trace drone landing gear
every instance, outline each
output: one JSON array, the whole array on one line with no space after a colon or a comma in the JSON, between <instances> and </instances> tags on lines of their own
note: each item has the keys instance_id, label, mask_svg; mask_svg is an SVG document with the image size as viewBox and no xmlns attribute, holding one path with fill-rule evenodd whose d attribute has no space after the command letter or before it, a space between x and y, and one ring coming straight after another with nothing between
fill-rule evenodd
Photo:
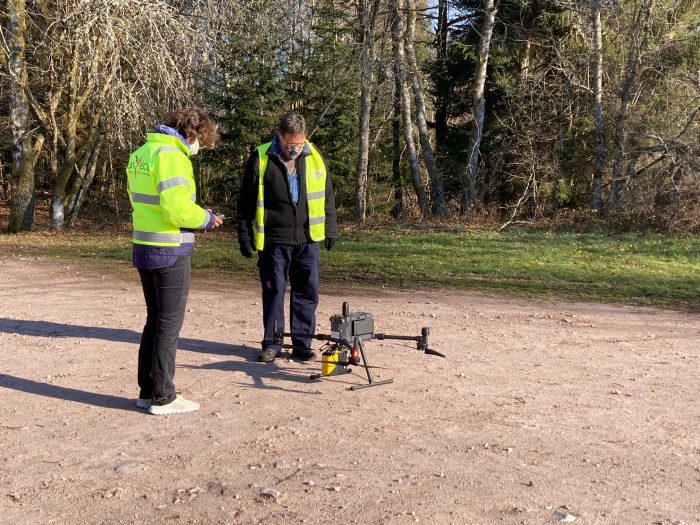
<instances>
[{"instance_id":1,"label":"drone landing gear","mask_svg":"<svg viewBox=\"0 0 700 525\"><path fill-rule=\"evenodd\" d=\"M365 351L361 341L358 341L358 345L359 349L362 359L362 364L365 369L367 375L368 383L361 385L353 385L349 390L357 390L377 386L393 383L393 379L384 380L380 381L375 381L373 377L371 369L368 363Z\"/></svg>"},{"instance_id":2,"label":"drone landing gear","mask_svg":"<svg viewBox=\"0 0 700 525\"><path fill-rule=\"evenodd\" d=\"M368 362L366 353L361 340L354 341L354 347L349 350L343 347L339 344L334 345L327 351L322 354L322 374L311 374L310 379L320 379L327 376L348 374L352 372L350 366L356 366L360 365L360 355L361 357L361 365L365 370L367 377L368 384L350 386L350 390L356 390L393 383L393 379L378 381L374 379L371 368Z\"/></svg>"}]
</instances>

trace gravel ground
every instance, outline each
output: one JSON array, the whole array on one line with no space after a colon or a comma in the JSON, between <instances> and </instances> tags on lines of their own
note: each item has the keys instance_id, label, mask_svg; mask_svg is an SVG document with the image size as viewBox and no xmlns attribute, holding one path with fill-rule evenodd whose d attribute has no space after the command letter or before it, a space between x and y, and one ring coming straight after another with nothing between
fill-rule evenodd
<instances>
[{"instance_id":1,"label":"gravel ground","mask_svg":"<svg viewBox=\"0 0 700 525\"><path fill-rule=\"evenodd\" d=\"M146 310L136 274L116 275L40 259L0 258L0 524L198 523L523 524L556 523L698 524L700 515L700 315L667 310L557 301L535 301L469 292L433 291L375 293L324 289L319 310L319 332L328 333L330 317L346 299L353 310L374 313L377 332L417 335L423 325L431 328L431 344L448 358L423 355L407 343L373 340L365 345L377 380L394 378L391 384L351 392L348 387L367 382L360 367L351 374L314 381L309 377L320 370L319 362L299 363L285 356L268 365L255 362L261 329L259 288L255 280L212 282L195 276L178 353L176 383L182 394L202 403L200 412L156 418L136 408L136 354Z\"/></svg>"}]
</instances>

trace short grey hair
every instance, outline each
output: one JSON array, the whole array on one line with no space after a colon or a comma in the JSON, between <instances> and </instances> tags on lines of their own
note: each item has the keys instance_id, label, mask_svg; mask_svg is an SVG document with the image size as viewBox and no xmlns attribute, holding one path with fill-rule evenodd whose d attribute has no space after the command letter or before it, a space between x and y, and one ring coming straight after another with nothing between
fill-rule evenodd
<instances>
[{"instance_id":1,"label":"short grey hair","mask_svg":"<svg viewBox=\"0 0 700 525\"><path fill-rule=\"evenodd\" d=\"M280 122L279 127L279 134L302 135L306 135L306 124L303 116L295 111L290 111L285 113Z\"/></svg>"}]
</instances>

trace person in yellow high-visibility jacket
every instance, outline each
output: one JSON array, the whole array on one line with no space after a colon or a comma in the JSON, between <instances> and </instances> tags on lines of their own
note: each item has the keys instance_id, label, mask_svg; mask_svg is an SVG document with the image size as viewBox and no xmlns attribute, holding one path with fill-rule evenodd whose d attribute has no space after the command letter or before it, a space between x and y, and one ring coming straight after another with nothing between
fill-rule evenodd
<instances>
[{"instance_id":1,"label":"person in yellow high-visibility jacket","mask_svg":"<svg viewBox=\"0 0 700 525\"><path fill-rule=\"evenodd\" d=\"M274 329L284 332L284 301L287 284L291 284L290 303L290 328L293 333L312 336L315 331L319 281L320 246L324 245L327 250L332 249L337 239L336 212L332 185L324 160L314 145L306 140L306 128L304 118L296 112L289 112L283 116L276 135L271 142L259 146L251 155L244 173L238 202L237 222L240 252L246 257L252 257L253 251L258 251L258 265L262 289L264 335L258 361L271 363L281 351L281 342L274 339ZM304 361L312 359L315 355L311 348L311 337L292 337L292 356Z\"/></svg>"},{"instance_id":2,"label":"person in yellow high-visibility jacket","mask_svg":"<svg viewBox=\"0 0 700 525\"><path fill-rule=\"evenodd\" d=\"M190 156L196 154L200 147L213 146L218 136L215 122L200 108L189 107L176 110L168 120L147 134L147 141L131 155L127 166L128 192L132 207L133 237L133 264L139 271L147 309L147 320L142 334L138 358L138 382L140 393L135 405L157 415L191 412L199 409L199 404L176 395L174 379L177 342L184 318L189 288L191 267L190 258L194 250L194 229L212 229L222 224L222 218L196 204L196 188Z\"/></svg>"}]
</instances>

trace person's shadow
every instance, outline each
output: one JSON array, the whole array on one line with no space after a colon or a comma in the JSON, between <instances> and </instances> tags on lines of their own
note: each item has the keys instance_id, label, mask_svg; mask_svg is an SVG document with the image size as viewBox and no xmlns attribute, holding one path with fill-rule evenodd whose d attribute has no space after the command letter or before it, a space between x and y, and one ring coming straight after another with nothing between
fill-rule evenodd
<instances>
[{"instance_id":1,"label":"person's shadow","mask_svg":"<svg viewBox=\"0 0 700 525\"><path fill-rule=\"evenodd\" d=\"M281 368L275 363L261 364L256 362L257 350L249 347L181 337L178 342L178 349L224 356L234 356L240 359L198 366L187 366L196 369L216 369L230 371L242 371L252 378L254 388L269 388L287 390L281 387L267 385L263 379L285 380L300 383L310 383L309 375L301 375L286 368ZM43 321L0 318L0 332L32 336L43 336L52 338L67 337L88 338L139 345L141 333L132 330L119 328L75 325ZM5 374L0 374L0 387L12 389L33 394L114 409L136 410L133 399L70 388ZM295 393L311 393L298 390L288 390Z\"/></svg>"},{"instance_id":2,"label":"person's shadow","mask_svg":"<svg viewBox=\"0 0 700 525\"><path fill-rule=\"evenodd\" d=\"M126 410L129 411L137 411L133 399L126 398L112 395L86 391L52 384L0 373L0 387L19 391L37 395L81 403L105 408Z\"/></svg>"},{"instance_id":3,"label":"person's shadow","mask_svg":"<svg viewBox=\"0 0 700 525\"><path fill-rule=\"evenodd\" d=\"M201 365L180 365L184 368L204 370L214 370L238 372L244 372L252 379L253 383L237 382L242 387L287 391L306 394L321 394L317 391L311 392L307 391L293 390L267 383L265 380L282 380L305 384L311 384L315 383L308 368L304 369L280 366L280 363L285 363L288 355L283 352L271 363L260 363L256 362L231 360L208 363ZM305 364L318 364L315 360Z\"/></svg>"},{"instance_id":4,"label":"person's shadow","mask_svg":"<svg viewBox=\"0 0 700 525\"><path fill-rule=\"evenodd\" d=\"M69 337L99 339L108 341L130 343L137 345L140 343L141 333L127 329L107 327L74 325L44 321L0 318L0 332L5 333L33 336L44 336L54 338ZM236 355L245 359L254 359L254 353L252 349L236 345L186 338L180 338L178 342L178 349L182 350L220 355Z\"/></svg>"}]
</instances>

